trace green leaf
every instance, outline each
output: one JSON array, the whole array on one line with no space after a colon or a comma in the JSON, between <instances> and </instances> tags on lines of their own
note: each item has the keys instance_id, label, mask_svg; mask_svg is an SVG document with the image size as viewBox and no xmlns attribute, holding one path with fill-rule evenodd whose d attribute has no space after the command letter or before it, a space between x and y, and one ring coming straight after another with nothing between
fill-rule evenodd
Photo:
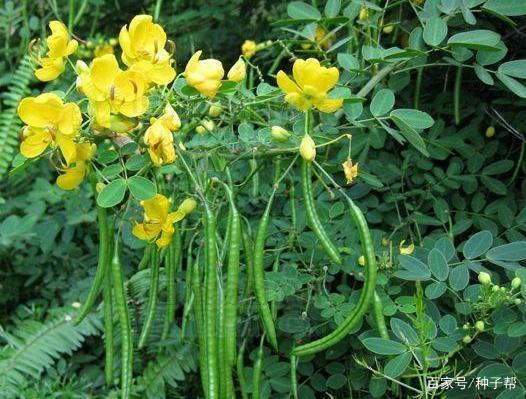
<instances>
[{"instance_id":1,"label":"green leaf","mask_svg":"<svg viewBox=\"0 0 526 399\"><path fill-rule=\"evenodd\" d=\"M466 243L463 248L463 254L466 259L474 259L480 256L488 251L493 243L493 237L490 231L486 230L477 233L470 237Z\"/></svg>"},{"instance_id":2,"label":"green leaf","mask_svg":"<svg viewBox=\"0 0 526 399\"><path fill-rule=\"evenodd\" d=\"M425 295L430 299L436 299L440 297L445 293L447 289L447 285L444 282L440 281L438 282L434 282L425 287Z\"/></svg>"},{"instance_id":3,"label":"green leaf","mask_svg":"<svg viewBox=\"0 0 526 399\"><path fill-rule=\"evenodd\" d=\"M391 318L390 323L391 328L393 332L401 341L410 345L416 345L419 343L419 339L418 335L411 325L404 321L400 319L396 318Z\"/></svg>"},{"instance_id":4,"label":"green leaf","mask_svg":"<svg viewBox=\"0 0 526 399\"><path fill-rule=\"evenodd\" d=\"M490 73L483 67L475 62L474 67L474 69L475 73L480 80L484 83L488 85L494 85L494 80Z\"/></svg>"},{"instance_id":5,"label":"green leaf","mask_svg":"<svg viewBox=\"0 0 526 399\"><path fill-rule=\"evenodd\" d=\"M507 188L505 184L500 180L487 176L481 176L481 181L484 185L486 187L491 191L494 193L501 195L505 195L507 192Z\"/></svg>"},{"instance_id":6,"label":"green leaf","mask_svg":"<svg viewBox=\"0 0 526 399\"><path fill-rule=\"evenodd\" d=\"M439 249L433 248L428 255L428 265L432 273L438 280L443 281L447 279L449 272L449 267L447 261L445 257Z\"/></svg>"},{"instance_id":7,"label":"green leaf","mask_svg":"<svg viewBox=\"0 0 526 399\"><path fill-rule=\"evenodd\" d=\"M406 255L400 255L398 258L401 265L405 270L399 270L394 274L398 277L407 280L420 280L422 281L430 279L431 274L427 266L422 262L418 259L414 257Z\"/></svg>"},{"instance_id":8,"label":"green leaf","mask_svg":"<svg viewBox=\"0 0 526 399\"><path fill-rule=\"evenodd\" d=\"M465 289L469 282L469 272L467 266L462 264L451 270L449 277L449 283L451 287L455 290L459 291Z\"/></svg>"},{"instance_id":9,"label":"green leaf","mask_svg":"<svg viewBox=\"0 0 526 399\"><path fill-rule=\"evenodd\" d=\"M518 337L525 336L526 334L526 322L516 322L510 325L507 332L508 336L513 337Z\"/></svg>"},{"instance_id":10,"label":"green leaf","mask_svg":"<svg viewBox=\"0 0 526 399\"><path fill-rule=\"evenodd\" d=\"M482 170L482 174L487 175L496 175L508 172L509 171L513 168L514 164L514 162L510 160L501 160L493 163L487 166Z\"/></svg>"},{"instance_id":11,"label":"green leaf","mask_svg":"<svg viewBox=\"0 0 526 399\"><path fill-rule=\"evenodd\" d=\"M395 109L390 113L391 118L395 117L401 120L409 126L415 129L425 129L429 128L433 126L434 122L433 118L428 114L422 111L414 109Z\"/></svg>"},{"instance_id":12,"label":"green leaf","mask_svg":"<svg viewBox=\"0 0 526 399\"><path fill-rule=\"evenodd\" d=\"M325 15L330 18L336 17L339 14L341 6L341 0L328 0L325 6L324 11Z\"/></svg>"},{"instance_id":13,"label":"green leaf","mask_svg":"<svg viewBox=\"0 0 526 399\"><path fill-rule=\"evenodd\" d=\"M390 359L385 366L384 373L391 378L395 378L401 375L406 370L410 363L413 355L409 352L405 352Z\"/></svg>"},{"instance_id":14,"label":"green leaf","mask_svg":"<svg viewBox=\"0 0 526 399\"><path fill-rule=\"evenodd\" d=\"M515 60L513 61L505 62L499 66L498 71L503 74L516 78L522 79L526 79L526 60Z\"/></svg>"},{"instance_id":15,"label":"green leaf","mask_svg":"<svg viewBox=\"0 0 526 399\"><path fill-rule=\"evenodd\" d=\"M316 20L321 19L321 14L317 9L310 5L306 3L298 1L294 1L289 3L287 9L287 14L293 19L314 19Z\"/></svg>"},{"instance_id":16,"label":"green leaf","mask_svg":"<svg viewBox=\"0 0 526 399\"><path fill-rule=\"evenodd\" d=\"M456 46L474 49L493 49L497 50L499 48L497 46L500 40L500 36L498 33L488 30L474 30L456 34L449 38L448 45L454 47Z\"/></svg>"},{"instance_id":17,"label":"green leaf","mask_svg":"<svg viewBox=\"0 0 526 399\"><path fill-rule=\"evenodd\" d=\"M376 117L381 116L385 114L391 110L395 102L395 98L394 94L391 90L387 89L382 89L375 94L371 102L370 107L371 113Z\"/></svg>"},{"instance_id":18,"label":"green leaf","mask_svg":"<svg viewBox=\"0 0 526 399\"><path fill-rule=\"evenodd\" d=\"M436 16L429 19L425 25L423 33L423 38L426 43L431 46L437 46L444 40L447 35L447 24L441 17Z\"/></svg>"},{"instance_id":19,"label":"green leaf","mask_svg":"<svg viewBox=\"0 0 526 399\"><path fill-rule=\"evenodd\" d=\"M522 0L489 0L484 4L483 8L497 13L506 16L517 16L526 15L526 3Z\"/></svg>"},{"instance_id":20,"label":"green leaf","mask_svg":"<svg viewBox=\"0 0 526 399\"><path fill-rule=\"evenodd\" d=\"M111 182L103 188L97 197L97 204L103 208L107 208L112 207L118 204L123 200L126 190L126 180L120 178Z\"/></svg>"},{"instance_id":21,"label":"green leaf","mask_svg":"<svg viewBox=\"0 0 526 399\"><path fill-rule=\"evenodd\" d=\"M361 341L367 349L372 352L381 355L396 355L404 353L407 351L406 347L402 344L398 342L389 339L379 338L366 338Z\"/></svg>"},{"instance_id":22,"label":"green leaf","mask_svg":"<svg viewBox=\"0 0 526 399\"><path fill-rule=\"evenodd\" d=\"M157 193L156 185L149 180L141 176L133 176L128 179L127 183L130 190L135 199L140 200L138 201L147 200L153 198Z\"/></svg>"},{"instance_id":23,"label":"green leaf","mask_svg":"<svg viewBox=\"0 0 526 399\"><path fill-rule=\"evenodd\" d=\"M511 243L507 244L492 248L492 249L487 252L486 256L489 260L506 261L521 261L526 259L526 241L518 241Z\"/></svg>"},{"instance_id":24,"label":"green leaf","mask_svg":"<svg viewBox=\"0 0 526 399\"><path fill-rule=\"evenodd\" d=\"M438 351L443 352L450 352L454 351L457 347L457 344L455 340L450 337L439 337L432 341L432 347Z\"/></svg>"},{"instance_id":25,"label":"green leaf","mask_svg":"<svg viewBox=\"0 0 526 399\"><path fill-rule=\"evenodd\" d=\"M526 86L519 82L513 78L503 74L497 71L496 75L499 80L511 91L518 96L522 98L526 98Z\"/></svg>"},{"instance_id":26,"label":"green leaf","mask_svg":"<svg viewBox=\"0 0 526 399\"><path fill-rule=\"evenodd\" d=\"M339 65L344 69L348 71L357 71L361 69L360 64L358 60L354 55L346 53L338 53L337 56L337 60Z\"/></svg>"},{"instance_id":27,"label":"green leaf","mask_svg":"<svg viewBox=\"0 0 526 399\"><path fill-rule=\"evenodd\" d=\"M405 139L407 139L411 145L412 145L420 152L425 156L429 156L426 146L424 141L418 132L398 117L390 115L393 121L400 130Z\"/></svg>"}]
</instances>

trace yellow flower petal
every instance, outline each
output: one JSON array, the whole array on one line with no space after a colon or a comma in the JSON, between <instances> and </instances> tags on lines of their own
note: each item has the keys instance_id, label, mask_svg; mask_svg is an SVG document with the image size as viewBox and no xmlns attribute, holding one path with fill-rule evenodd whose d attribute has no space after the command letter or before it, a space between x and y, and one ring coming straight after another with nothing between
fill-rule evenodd
<instances>
[{"instance_id":1,"label":"yellow flower petal","mask_svg":"<svg viewBox=\"0 0 526 399\"><path fill-rule=\"evenodd\" d=\"M325 98L327 99L323 99L319 100L313 99L313 104L316 108L322 112L329 113L335 112L336 111L342 107L343 103L343 99L331 99Z\"/></svg>"},{"instance_id":2,"label":"yellow flower petal","mask_svg":"<svg viewBox=\"0 0 526 399\"><path fill-rule=\"evenodd\" d=\"M246 69L245 62L240 58L231 68L228 72L227 76L228 80L236 82L241 82L246 76Z\"/></svg>"},{"instance_id":3,"label":"yellow flower petal","mask_svg":"<svg viewBox=\"0 0 526 399\"><path fill-rule=\"evenodd\" d=\"M57 134L55 140L60 149L61 152L67 165L69 165L76 160L76 147L72 137L67 135Z\"/></svg>"},{"instance_id":4,"label":"yellow flower petal","mask_svg":"<svg viewBox=\"0 0 526 399\"><path fill-rule=\"evenodd\" d=\"M286 93L298 93L301 91L297 84L288 77L285 72L281 71L279 71L276 76L277 83L279 87L280 88Z\"/></svg>"},{"instance_id":5,"label":"yellow flower petal","mask_svg":"<svg viewBox=\"0 0 526 399\"><path fill-rule=\"evenodd\" d=\"M20 146L20 151L23 156L27 158L33 158L38 156L43 153L48 146L52 141L50 133L42 129L29 129L28 135L24 138Z\"/></svg>"},{"instance_id":6,"label":"yellow flower petal","mask_svg":"<svg viewBox=\"0 0 526 399\"><path fill-rule=\"evenodd\" d=\"M92 82L97 89L105 93L110 93L113 83L120 70L117 60L113 54L108 54L101 57L95 58L92 63L90 69L90 75Z\"/></svg>"},{"instance_id":7,"label":"yellow flower petal","mask_svg":"<svg viewBox=\"0 0 526 399\"><path fill-rule=\"evenodd\" d=\"M56 183L61 189L66 190L72 190L78 187L81 183L85 177L87 168L84 162L80 162L75 166L67 169L65 173L60 175L57 179Z\"/></svg>"},{"instance_id":8,"label":"yellow flower petal","mask_svg":"<svg viewBox=\"0 0 526 399\"><path fill-rule=\"evenodd\" d=\"M29 97L22 99L18 107L18 115L24 123L30 126L40 128L49 127L54 124L61 118L62 114L63 101L55 94L51 93L45 93L35 97Z\"/></svg>"},{"instance_id":9,"label":"yellow flower petal","mask_svg":"<svg viewBox=\"0 0 526 399\"><path fill-rule=\"evenodd\" d=\"M41 81L46 82L51 81L57 78L65 69L65 63L62 57L57 58L43 58L39 60L41 67L35 71L35 76Z\"/></svg>"},{"instance_id":10,"label":"yellow flower petal","mask_svg":"<svg viewBox=\"0 0 526 399\"><path fill-rule=\"evenodd\" d=\"M165 221L168 215L169 202L167 198L160 194L158 194L151 199L144 201L140 204L143 206L147 219L150 221L162 222Z\"/></svg>"}]
</instances>

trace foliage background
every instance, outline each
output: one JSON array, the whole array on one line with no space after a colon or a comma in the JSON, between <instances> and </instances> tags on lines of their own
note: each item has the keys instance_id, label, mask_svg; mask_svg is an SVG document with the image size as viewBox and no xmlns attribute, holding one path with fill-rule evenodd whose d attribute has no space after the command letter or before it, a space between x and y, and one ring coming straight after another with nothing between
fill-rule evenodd
<instances>
[{"instance_id":1,"label":"foliage background","mask_svg":"<svg viewBox=\"0 0 526 399\"><path fill-rule=\"evenodd\" d=\"M459 121L454 116L455 63L441 55L427 61L445 64L418 71L418 63L379 84L396 92L397 108L418 108L432 115L436 122L428 134L428 158L409 146L402 146L382 129L366 124L353 132L352 158L359 161L364 174L349 192L367 212L381 261L381 295L394 340L405 342L401 337L412 336L411 349L425 353L433 352L439 360L423 366L411 359L412 369L402 376L391 369L407 360L406 350L386 354L381 348L365 345L375 323L368 318L360 339L346 340L329 352L299 363L300 398L321 397L323 392L346 398L351 390L364 397L404 396L406 392L385 376L422 388L421 375L430 372L464 375L514 375L524 382L526 368L524 303L516 306L488 294L480 298L475 274L482 270L492 270L495 282L509 288L509 282L516 274L526 281L522 258L510 260L494 252L492 260L490 247L526 240L526 193L524 144L514 131L498 124L488 114L496 110L507 124L524 133L526 126L525 102L500 85L484 86L470 68L464 68L460 92ZM100 314L95 313L75 332L66 323L73 305L89 287L96 262L96 232L91 195L85 186L71 195L56 188L47 160L41 160L21 174L0 180L0 371L13 370L18 364L33 365L16 377L16 387L0 381L6 395L16 393L24 398L71 397L106 397L113 394L104 387ZM0 34L3 38L0 86L3 98L0 135L4 149L0 160L12 161L18 125L11 110L17 97L42 91L43 85L34 81L23 62L30 39L45 33L48 20L58 17L68 22L70 4L75 8L72 14L75 35L95 41L110 38L137 13L156 14L156 2L87 0L75 1L5 1L0 10ZM313 273L300 254L285 254L282 269L267 276L271 295L281 304L278 326L282 334L302 339L311 328L340 320L352 306L349 286L357 282L346 274L360 274L356 237L350 232L341 203L333 201L321 185L317 185L318 205L338 246L349 249L342 269L328 264L310 232L303 230L299 239L314 265L328 265L327 274ZM291 40L294 35L270 24L287 17L286 1L164 1L158 19L177 44L178 71L192 52L199 48L229 64L237 58L242 40ZM177 340L177 331L168 353L156 358L154 345L138 357L136 386L139 397L194 397L199 391L194 348ZM477 27L500 32L508 48L506 60L526 58L524 17L514 18L515 23L482 14ZM288 397L288 363L269 352L265 359L265 393L274 397ZM139 259L138 244L129 241L125 257L130 295L139 313L146 298L148 276L132 269ZM260 191L240 195L243 212L255 222L263 209L272 176L270 161L262 170ZM288 199L280 198L272 228L277 238L268 243L274 247L287 232ZM401 46L418 22L408 5L401 16L401 31L385 39ZM437 248L448 262L446 277L424 283L423 292L413 280L426 280L437 267L428 254ZM397 248L402 239L418 245L414 257L423 261L425 267L399 264ZM461 325L483 319L487 327L467 346L461 342L466 333ZM469 237L481 231L488 246L474 257L464 247ZM323 161L335 176L341 174L340 165L346 157L346 146ZM323 281L333 294L315 288L310 318L301 318L306 294ZM283 49L275 45L257 65L266 72ZM250 354L246 362L249 376L259 330L255 328L249 334ZM450 20L450 29L461 28L465 23L458 14ZM466 397L502 395L510 393L477 393L472 390ZM295 55L309 54L292 40ZM344 70L346 64L333 53L328 55ZM496 125L495 137L485 137L486 128ZM353 110L346 109L347 122L353 123ZM404 277L403 270L415 272L418 278ZM289 70L288 58L282 58L281 66ZM304 215L300 211L298 224L305 226ZM276 115L276 120L285 123L287 115ZM366 83L367 77L357 76L358 83ZM382 238L389 238L392 244L382 245ZM335 125L328 116L326 126ZM449 352L458 353L451 362ZM179 291L185 290L181 277Z\"/></svg>"}]
</instances>

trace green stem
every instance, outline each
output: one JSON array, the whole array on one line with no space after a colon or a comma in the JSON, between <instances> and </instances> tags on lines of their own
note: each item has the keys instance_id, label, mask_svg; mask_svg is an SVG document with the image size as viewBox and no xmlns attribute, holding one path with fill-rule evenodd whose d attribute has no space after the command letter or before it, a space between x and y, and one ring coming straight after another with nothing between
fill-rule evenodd
<instances>
[{"instance_id":1,"label":"green stem","mask_svg":"<svg viewBox=\"0 0 526 399\"><path fill-rule=\"evenodd\" d=\"M455 78L454 93L454 116L455 124L458 125L460 124L460 92L462 80L462 66L458 66Z\"/></svg>"}]
</instances>

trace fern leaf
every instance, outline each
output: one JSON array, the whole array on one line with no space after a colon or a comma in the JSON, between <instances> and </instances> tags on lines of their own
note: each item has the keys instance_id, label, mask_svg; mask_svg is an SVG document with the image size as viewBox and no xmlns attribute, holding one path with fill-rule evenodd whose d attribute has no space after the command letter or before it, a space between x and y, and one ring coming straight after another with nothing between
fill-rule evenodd
<instances>
[{"instance_id":1,"label":"fern leaf","mask_svg":"<svg viewBox=\"0 0 526 399\"><path fill-rule=\"evenodd\" d=\"M7 399L18 395L18 389L26 385L29 379L38 379L43 370L48 367L64 354L70 354L81 346L86 336L98 334L101 328L100 317L93 315L86 318L82 323L75 327L71 322L71 316L61 312L60 316L56 316L50 321L44 323L33 320L22 321L11 334L0 329L0 337L6 340L8 344L0 351L0 390L3 394L3 398Z\"/></svg>"},{"instance_id":2,"label":"fern leaf","mask_svg":"<svg viewBox=\"0 0 526 399\"><path fill-rule=\"evenodd\" d=\"M3 93L3 104L4 108L0 116L0 177L2 177L8 169L11 161L18 146L18 135L21 125L17 115L17 107L20 101L29 91L28 87L33 79L33 68L30 57L27 54L20 62L12 76L7 93Z\"/></svg>"}]
</instances>

